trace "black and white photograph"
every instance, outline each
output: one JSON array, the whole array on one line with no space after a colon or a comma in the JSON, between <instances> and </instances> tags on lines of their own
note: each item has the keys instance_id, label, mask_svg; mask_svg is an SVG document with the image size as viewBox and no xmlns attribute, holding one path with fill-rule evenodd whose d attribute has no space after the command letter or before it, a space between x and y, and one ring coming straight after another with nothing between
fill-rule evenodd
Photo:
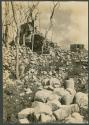
<instances>
[{"instance_id":1,"label":"black and white photograph","mask_svg":"<svg viewBox=\"0 0 89 125\"><path fill-rule=\"evenodd\" d=\"M3 123L10 124L20 124L43 123L65 123L63 124L72 123L88 123L88 76L88 1L27 1L2 1L2 49L3 71Z\"/></svg>"}]
</instances>

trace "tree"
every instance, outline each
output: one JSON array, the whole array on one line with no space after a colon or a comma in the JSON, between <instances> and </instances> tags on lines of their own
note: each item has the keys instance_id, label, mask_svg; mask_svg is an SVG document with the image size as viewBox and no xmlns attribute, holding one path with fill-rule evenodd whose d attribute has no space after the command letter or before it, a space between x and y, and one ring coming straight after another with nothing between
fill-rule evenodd
<instances>
[{"instance_id":1,"label":"tree","mask_svg":"<svg viewBox=\"0 0 89 125\"><path fill-rule=\"evenodd\" d=\"M33 24L33 28L32 39L32 53L33 51L34 47L33 49L34 45L34 39L35 29L35 25L34 24L37 19L38 11L36 12L35 16L33 16L34 10L38 8L36 7L40 4L39 3L38 1L37 3L32 5L32 7L30 7L29 12L27 19L27 23L29 23L29 18L30 18Z\"/></svg>"},{"instance_id":2,"label":"tree","mask_svg":"<svg viewBox=\"0 0 89 125\"><path fill-rule=\"evenodd\" d=\"M48 28L45 33L45 38L43 42L42 50L42 54L43 54L44 46L45 46L48 33L52 27L53 25L53 18L55 11L56 8L59 2L55 3L52 4L54 4L51 12L49 25Z\"/></svg>"},{"instance_id":3,"label":"tree","mask_svg":"<svg viewBox=\"0 0 89 125\"><path fill-rule=\"evenodd\" d=\"M16 38L16 76L18 80L19 78L19 43L20 31L19 26L16 19L15 14L13 2L11 0L12 11L15 24L17 29Z\"/></svg>"}]
</instances>

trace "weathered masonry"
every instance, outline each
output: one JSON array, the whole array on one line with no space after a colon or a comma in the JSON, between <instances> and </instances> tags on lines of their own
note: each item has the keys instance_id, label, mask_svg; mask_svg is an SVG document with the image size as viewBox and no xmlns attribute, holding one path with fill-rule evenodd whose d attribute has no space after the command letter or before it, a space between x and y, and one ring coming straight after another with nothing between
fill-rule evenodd
<instances>
[{"instance_id":1,"label":"weathered masonry","mask_svg":"<svg viewBox=\"0 0 89 125\"><path fill-rule=\"evenodd\" d=\"M79 49L80 51L84 49L84 44L71 44L70 46L70 50L74 52L78 51Z\"/></svg>"}]
</instances>

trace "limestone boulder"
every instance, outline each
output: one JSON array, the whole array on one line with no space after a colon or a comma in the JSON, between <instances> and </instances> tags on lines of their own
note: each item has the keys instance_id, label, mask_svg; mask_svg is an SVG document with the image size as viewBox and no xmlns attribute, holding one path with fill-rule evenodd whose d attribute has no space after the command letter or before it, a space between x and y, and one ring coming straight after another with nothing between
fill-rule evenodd
<instances>
[{"instance_id":1,"label":"limestone boulder","mask_svg":"<svg viewBox=\"0 0 89 125\"><path fill-rule=\"evenodd\" d=\"M40 102L35 101L34 103L33 101L32 108L34 108L34 114L39 114L43 113L47 115L52 115L52 109L48 104Z\"/></svg>"},{"instance_id":2,"label":"limestone boulder","mask_svg":"<svg viewBox=\"0 0 89 125\"><path fill-rule=\"evenodd\" d=\"M52 91L51 91L44 89L36 92L34 100L36 101L45 102L46 102L48 97L52 94Z\"/></svg>"},{"instance_id":3,"label":"limestone boulder","mask_svg":"<svg viewBox=\"0 0 89 125\"><path fill-rule=\"evenodd\" d=\"M73 103L73 100L76 93L75 89L67 88L66 91L65 95L62 97L63 104L68 105Z\"/></svg>"},{"instance_id":4,"label":"limestone boulder","mask_svg":"<svg viewBox=\"0 0 89 125\"><path fill-rule=\"evenodd\" d=\"M79 113L75 112L74 113L65 119L65 123L83 123L83 115L82 117Z\"/></svg>"},{"instance_id":5,"label":"limestone boulder","mask_svg":"<svg viewBox=\"0 0 89 125\"><path fill-rule=\"evenodd\" d=\"M59 96L54 93L52 93L47 99L47 101L58 100L60 99L60 96Z\"/></svg>"},{"instance_id":6,"label":"limestone boulder","mask_svg":"<svg viewBox=\"0 0 89 125\"><path fill-rule=\"evenodd\" d=\"M61 86L61 84L59 80L60 79L55 78L51 78L50 81L50 85L51 85L55 88L57 88Z\"/></svg>"},{"instance_id":7,"label":"limestone boulder","mask_svg":"<svg viewBox=\"0 0 89 125\"><path fill-rule=\"evenodd\" d=\"M27 118L28 115L33 113L34 111L34 109L32 108L27 108L25 109L24 109L18 113L18 118L21 119Z\"/></svg>"},{"instance_id":8,"label":"limestone boulder","mask_svg":"<svg viewBox=\"0 0 89 125\"><path fill-rule=\"evenodd\" d=\"M26 118L22 119L19 119L19 123L22 124L29 124L30 123L28 119Z\"/></svg>"},{"instance_id":9,"label":"limestone boulder","mask_svg":"<svg viewBox=\"0 0 89 125\"><path fill-rule=\"evenodd\" d=\"M77 104L73 104L69 105L62 105L59 107L61 108L53 112L54 115L57 121L58 119L59 121L63 120L70 115L75 112L79 112L79 108Z\"/></svg>"},{"instance_id":10,"label":"limestone boulder","mask_svg":"<svg viewBox=\"0 0 89 125\"><path fill-rule=\"evenodd\" d=\"M40 119L41 122L43 123L55 121L55 117L54 117L51 115L49 115L41 114Z\"/></svg>"},{"instance_id":11,"label":"limestone boulder","mask_svg":"<svg viewBox=\"0 0 89 125\"><path fill-rule=\"evenodd\" d=\"M76 103L82 108L88 109L88 94L83 93L81 92L77 92L75 96L75 103Z\"/></svg>"},{"instance_id":12,"label":"limestone boulder","mask_svg":"<svg viewBox=\"0 0 89 125\"><path fill-rule=\"evenodd\" d=\"M62 108L60 109L59 109L55 111L53 112L55 113L53 113L57 121L58 120L60 121L63 120L67 117L69 116L69 112L66 110Z\"/></svg>"},{"instance_id":13,"label":"limestone boulder","mask_svg":"<svg viewBox=\"0 0 89 125\"><path fill-rule=\"evenodd\" d=\"M57 95L61 97L62 97L67 93L69 93L63 88L55 88L53 92Z\"/></svg>"},{"instance_id":14,"label":"limestone boulder","mask_svg":"<svg viewBox=\"0 0 89 125\"><path fill-rule=\"evenodd\" d=\"M55 99L53 100L47 102L47 103L52 109L52 111L55 111L61 107L61 103L57 100Z\"/></svg>"}]
</instances>

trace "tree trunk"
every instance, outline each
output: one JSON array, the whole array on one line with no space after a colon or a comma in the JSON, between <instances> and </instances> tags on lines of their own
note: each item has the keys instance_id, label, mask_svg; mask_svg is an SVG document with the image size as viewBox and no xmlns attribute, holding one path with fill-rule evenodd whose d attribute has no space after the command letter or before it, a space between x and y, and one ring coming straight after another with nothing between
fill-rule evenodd
<instances>
[{"instance_id":1,"label":"tree trunk","mask_svg":"<svg viewBox=\"0 0 89 125\"><path fill-rule=\"evenodd\" d=\"M20 33L20 29L17 22L15 15L15 12L13 2L11 1L12 10L13 14L14 21L17 29L16 40L16 78L19 79L19 43Z\"/></svg>"},{"instance_id":2,"label":"tree trunk","mask_svg":"<svg viewBox=\"0 0 89 125\"><path fill-rule=\"evenodd\" d=\"M32 53L34 49L34 33L33 31L32 40Z\"/></svg>"},{"instance_id":3,"label":"tree trunk","mask_svg":"<svg viewBox=\"0 0 89 125\"><path fill-rule=\"evenodd\" d=\"M25 47L25 34L23 34L23 44Z\"/></svg>"},{"instance_id":4,"label":"tree trunk","mask_svg":"<svg viewBox=\"0 0 89 125\"><path fill-rule=\"evenodd\" d=\"M43 41L42 50L42 55L44 53L44 49L46 40Z\"/></svg>"},{"instance_id":5,"label":"tree trunk","mask_svg":"<svg viewBox=\"0 0 89 125\"><path fill-rule=\"evenodd\" d=\"M5 32L4 36L5 34L4 39L5 45L7 48L8 44L8 32L9 34L8 30L9 32L8 24L7 26L9 19L8 21L9 8L9 2L5 2L5 23L6 27L5 28Z\"/></svg>"},{"instance_id":6,"label":"tree trunk","mask_svg":"<svg viewBox=\"0 0 89 125\"><path fill-rule=\"evenodd\" d=\"M16 78L19 79L19 39L20 33L19 28L17 28L17 32L16 41Z\"/></svg>"},{"instance_id":7,"label":"tree trunk","mask_svg":"<svg viewBox=\"0 0 89 125\"><path fill-rule=\"evenodd\" d=\"M34 19L33 21L33 29L32 40L32 53L34 49L34 36L35 30L34 23Z\"/></svg>"}]
</instances>

